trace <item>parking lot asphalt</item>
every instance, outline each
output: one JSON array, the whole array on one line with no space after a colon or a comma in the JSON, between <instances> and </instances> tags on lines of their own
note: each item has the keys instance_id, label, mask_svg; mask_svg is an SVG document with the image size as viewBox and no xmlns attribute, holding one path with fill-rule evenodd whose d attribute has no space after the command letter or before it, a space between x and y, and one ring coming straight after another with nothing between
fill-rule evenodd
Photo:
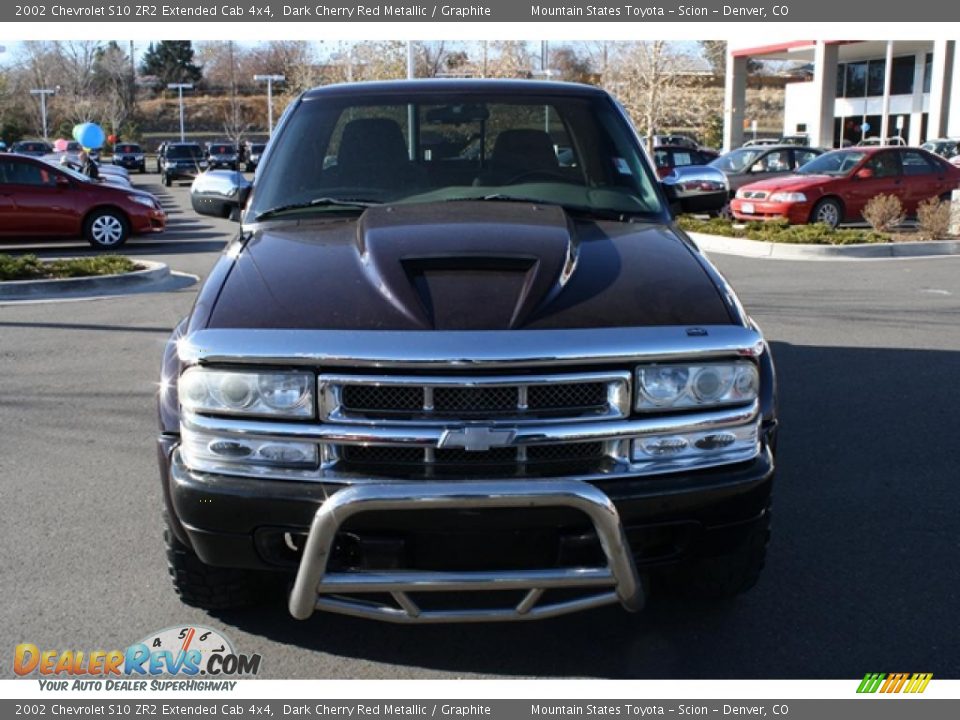
<instances>
[{"instance_id":1,"label":"parking lot asphalt","mask_svg":"<svg viewBox=\"0 0 960 720\"><path fill-rule=\"evenodd\" d=\"M659 601L635 617L613 608L528 624L402 627L319 613L305 623L290 618L282 601L258 610L210 615L180 604L168 582L160 530L161 491L156 471L154 398L162 344L176 321L188 312L197 287L87 301L0 307L0 530L4 552L0 567L0 676L10 677L13 644L27 641L51 649L109 649L125 647L166 626L194 623L221 629L240 652L262 654L265 678L597 677L602 678L856 678L875 671L933 672L936 677L960 677L960 572L960 443L956 439L960 354L960 258L842 262L783 262L718 255L715 259L772 342L781 382L781 432L771 548L766 569L756 589L728 604ZM153 174L133 179L162 198L171 216L169 233L130 241L125 253L168 263L173 270L205 276L236 225L194 215L184 188L164 189ZM37 251L44 255L89 253L80 242L0 245L0 251Z\"/></svg>"}]
</instances>

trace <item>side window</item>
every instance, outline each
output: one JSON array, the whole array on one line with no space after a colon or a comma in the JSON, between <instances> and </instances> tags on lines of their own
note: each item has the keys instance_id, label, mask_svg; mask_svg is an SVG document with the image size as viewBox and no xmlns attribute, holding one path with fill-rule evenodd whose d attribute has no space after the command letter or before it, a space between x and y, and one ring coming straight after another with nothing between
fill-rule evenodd
<instances>
[{"instance_id":1,"label":"side window","mask_svg":"<svg viewBox=\"0 0 960 720\"><path fill-rule=\"evenodd\" d=\"M937 171L926 158L918 152L912 151L908 151L903 153L901 157L904 175L913 176L932 174Z\"/></svg>"},{"instance_id":2,"label":"side window","mask_svg":"<svg viewBox=\"0 0 960 720\"><path fill-rule=\"evenodd\" d=\"M15 172L16 166L20 164L9 161L0 160L0 185L10 184L14 183Z\"/></svg>"},{"instance_id":3,"label":"side window","mask_svg":"<svg viewBox=\"0 0 960 720\"><path fill-rule=\"evenodd\" d=\"M872 170L874 177L881 178L897 176L900 172L896 156L893 152L882 152L877 154L866 163L865 168Z\"/></svg>"},{"instance_id":4,"label":"side window","mask_svg":"<svg viewBox=\"0 0 960 720\"><path fill-rule=\"evenodd\" d=\"M687 151L674 151L673 155L674 157L674 166L679 167L688 166L696 164L691 152Z\"/></svg>"},{"instance_id":5,"label":"side window","mask_svg":"<svg viewBox=\"0 0 960 720\"><path fill-rule=\"evenodd\" d=\"M817 155L817 154L808 150L794 150L795 163L795 167L799 167L814 159Z\"/></svg>"},{"instance_id":6,"label":"side window","mask_svg":"<svg viewBox=\"0 0 960 720\"><path fill-rule=\"evenodd\" d=\"M669 151L663 150L654 150L654 160L657 168L666 168L671 166L670 161L670 155Z\"/></svg>"},{"instance_id":7,"label":"side window","mask_svg":"<svg viewBox=\"0 0 960 720\"><path fill-rule=\"evenodd\" d=\"M50 186L55 184L55 174L52 170L48 170L32 163L25 163L15 162L9 164L6 173L7 177L6 182L16 184L36 186Z\"/></svg>"},{"instance_id":8,"label":"side window","mask_svg":"<svg viewBox=\"0 0 960 720\"><path fill-rule=\"evenodd\" d=\"M786 172L791 169L789 153L789 150L780 150L768 153L761 158L754 166L760 165L759 172Z\"/></svg>"}]
</instances>

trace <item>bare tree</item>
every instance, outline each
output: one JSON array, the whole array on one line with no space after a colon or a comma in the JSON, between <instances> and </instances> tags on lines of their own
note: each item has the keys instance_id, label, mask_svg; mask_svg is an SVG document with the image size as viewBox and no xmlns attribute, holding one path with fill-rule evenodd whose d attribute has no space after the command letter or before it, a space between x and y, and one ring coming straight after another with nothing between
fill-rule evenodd
<instances>
[{"instance_id":1,"label":"bare tree","mask_svg":"<svg viewBox=\"0 0 960 720\"><path fill-rule=\"evenodd\" d=\"M694 66L694 59L677 45L663 40L636 42L618 46L615 61L611 63L609 85L623 104L642 134L646 136L648 146L652 147L653 136L661 132L667 124L674 126L687 126L698 123L703 110L697 101L692 101L685 91L693 84L690 71Z\"/></svg>"},{"instance_id":2,"label":"bare tree","mask_svg":"<svg viewBox=\"0 0 960 720\"><path fill-rule=\"evenodd\" d=\"M498 41L489 43L484 76L498 78L527 78L532 77L534 66L534 57L528 44L523 41Z\"/></svg>"}]
</instances>

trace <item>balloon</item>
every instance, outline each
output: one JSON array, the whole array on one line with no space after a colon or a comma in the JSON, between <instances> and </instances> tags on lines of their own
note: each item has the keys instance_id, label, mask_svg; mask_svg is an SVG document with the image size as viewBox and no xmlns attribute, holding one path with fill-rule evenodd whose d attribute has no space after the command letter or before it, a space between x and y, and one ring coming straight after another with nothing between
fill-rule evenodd
<instances>
[{"instance_id":1,"label":"balloon","mask_svg":"<svg viewBox=\"0 0 960 720\"><path fill-rule=\"evenodd\" d=\"M66 152L68 145L68 140L61 138L55 141L54 146L54 150L57 152Z\"/></svg>"},{"instance_id":2,"label":"balloon","mask_svg":"<svg viewBox=\"0 0 960 720\"><path fill-rule=\"evenodd\" d=\"M93 123L83 123L73 127L73 138L85 148L97 149L102 147L104 143L105 137L103 130L97 125Z\"/></svg>"},{"instance_id":3,"label":"balloon","mask_svg":"<svg viewBox=\"0 0 960 720\"><path fill-rule=\"evenodd\" d=\"M108 143L112 145L116 143L117 141L117 136L114 134L110 134L107 138Z\"/></svg>"}]
</instances>

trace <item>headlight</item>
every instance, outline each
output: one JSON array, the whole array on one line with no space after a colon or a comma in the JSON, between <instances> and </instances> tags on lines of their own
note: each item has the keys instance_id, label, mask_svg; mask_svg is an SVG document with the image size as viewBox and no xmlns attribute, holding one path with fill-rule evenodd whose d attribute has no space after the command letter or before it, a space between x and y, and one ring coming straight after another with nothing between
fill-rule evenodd
<instances>
[{"instance_id":1,"label":"headlight","mask_svg":"<svg viewBox=\"0 0 960 720\"><path fill-rule=\"evenodd\" d=\"M748 361L736 361L731 363L650 365L637 367L637 389L635 407L640 411L689 408L744 403L756 399L759 387L759 375L755 365Z\"/></svg>"},{"instance_id":2,"label":"headlight","mask_svg":"<svg viewBox=\"0 0 960 720\"><path fill-rule=\"evenodd\" d=\"M155 209L155 204L152 198L144 196L138 195L127 195L128 199L134 202L145 206L152 209Z\"/></svg>"},{"instance_id":3,"label":"headlight","mask_svg":"<svg viewBox=\"0 0 960 720\"><path fill-rule=\"evenodd\" d=\"M179 381L179 397L181 405L186 409L193 412L238 415L274 416L297 418L312 418L314 414L313 374L297 372L271 372L267 373L209 370L204 368L194 367L184 372Z\"/></svg>"},{"instance_id":4,"label":"headlight","mask_svg":"<svg viewBox=\"0 0 960 720\"><path fill-rule=\"evenodd\" d=\"M175 163L173 161L169 160L165 160L163 164L164 169L170 169L174 167L175 167Z\"/></svg>"},{"instance_id":5,"label":"headlight","mask_svg":"<svg viewBox=\"0 0 960 720\"><path fill-rule=\"evenodd\" d=\"M771 202L800 203L808 201L806 197L803 193L793 192L776 192L770 195L769 200Z\"/></svg>"},{"instance_id":6,"label":"headlight","mask_svg":"<svg viewBox=\"0 0 960 720\"><path fill-rule=\"evenodd\" d=\"M209 164L205 161L200 161L199 163L199 167L202 168L206 168L208 165Z\"/></svg>"}]
</instances>

